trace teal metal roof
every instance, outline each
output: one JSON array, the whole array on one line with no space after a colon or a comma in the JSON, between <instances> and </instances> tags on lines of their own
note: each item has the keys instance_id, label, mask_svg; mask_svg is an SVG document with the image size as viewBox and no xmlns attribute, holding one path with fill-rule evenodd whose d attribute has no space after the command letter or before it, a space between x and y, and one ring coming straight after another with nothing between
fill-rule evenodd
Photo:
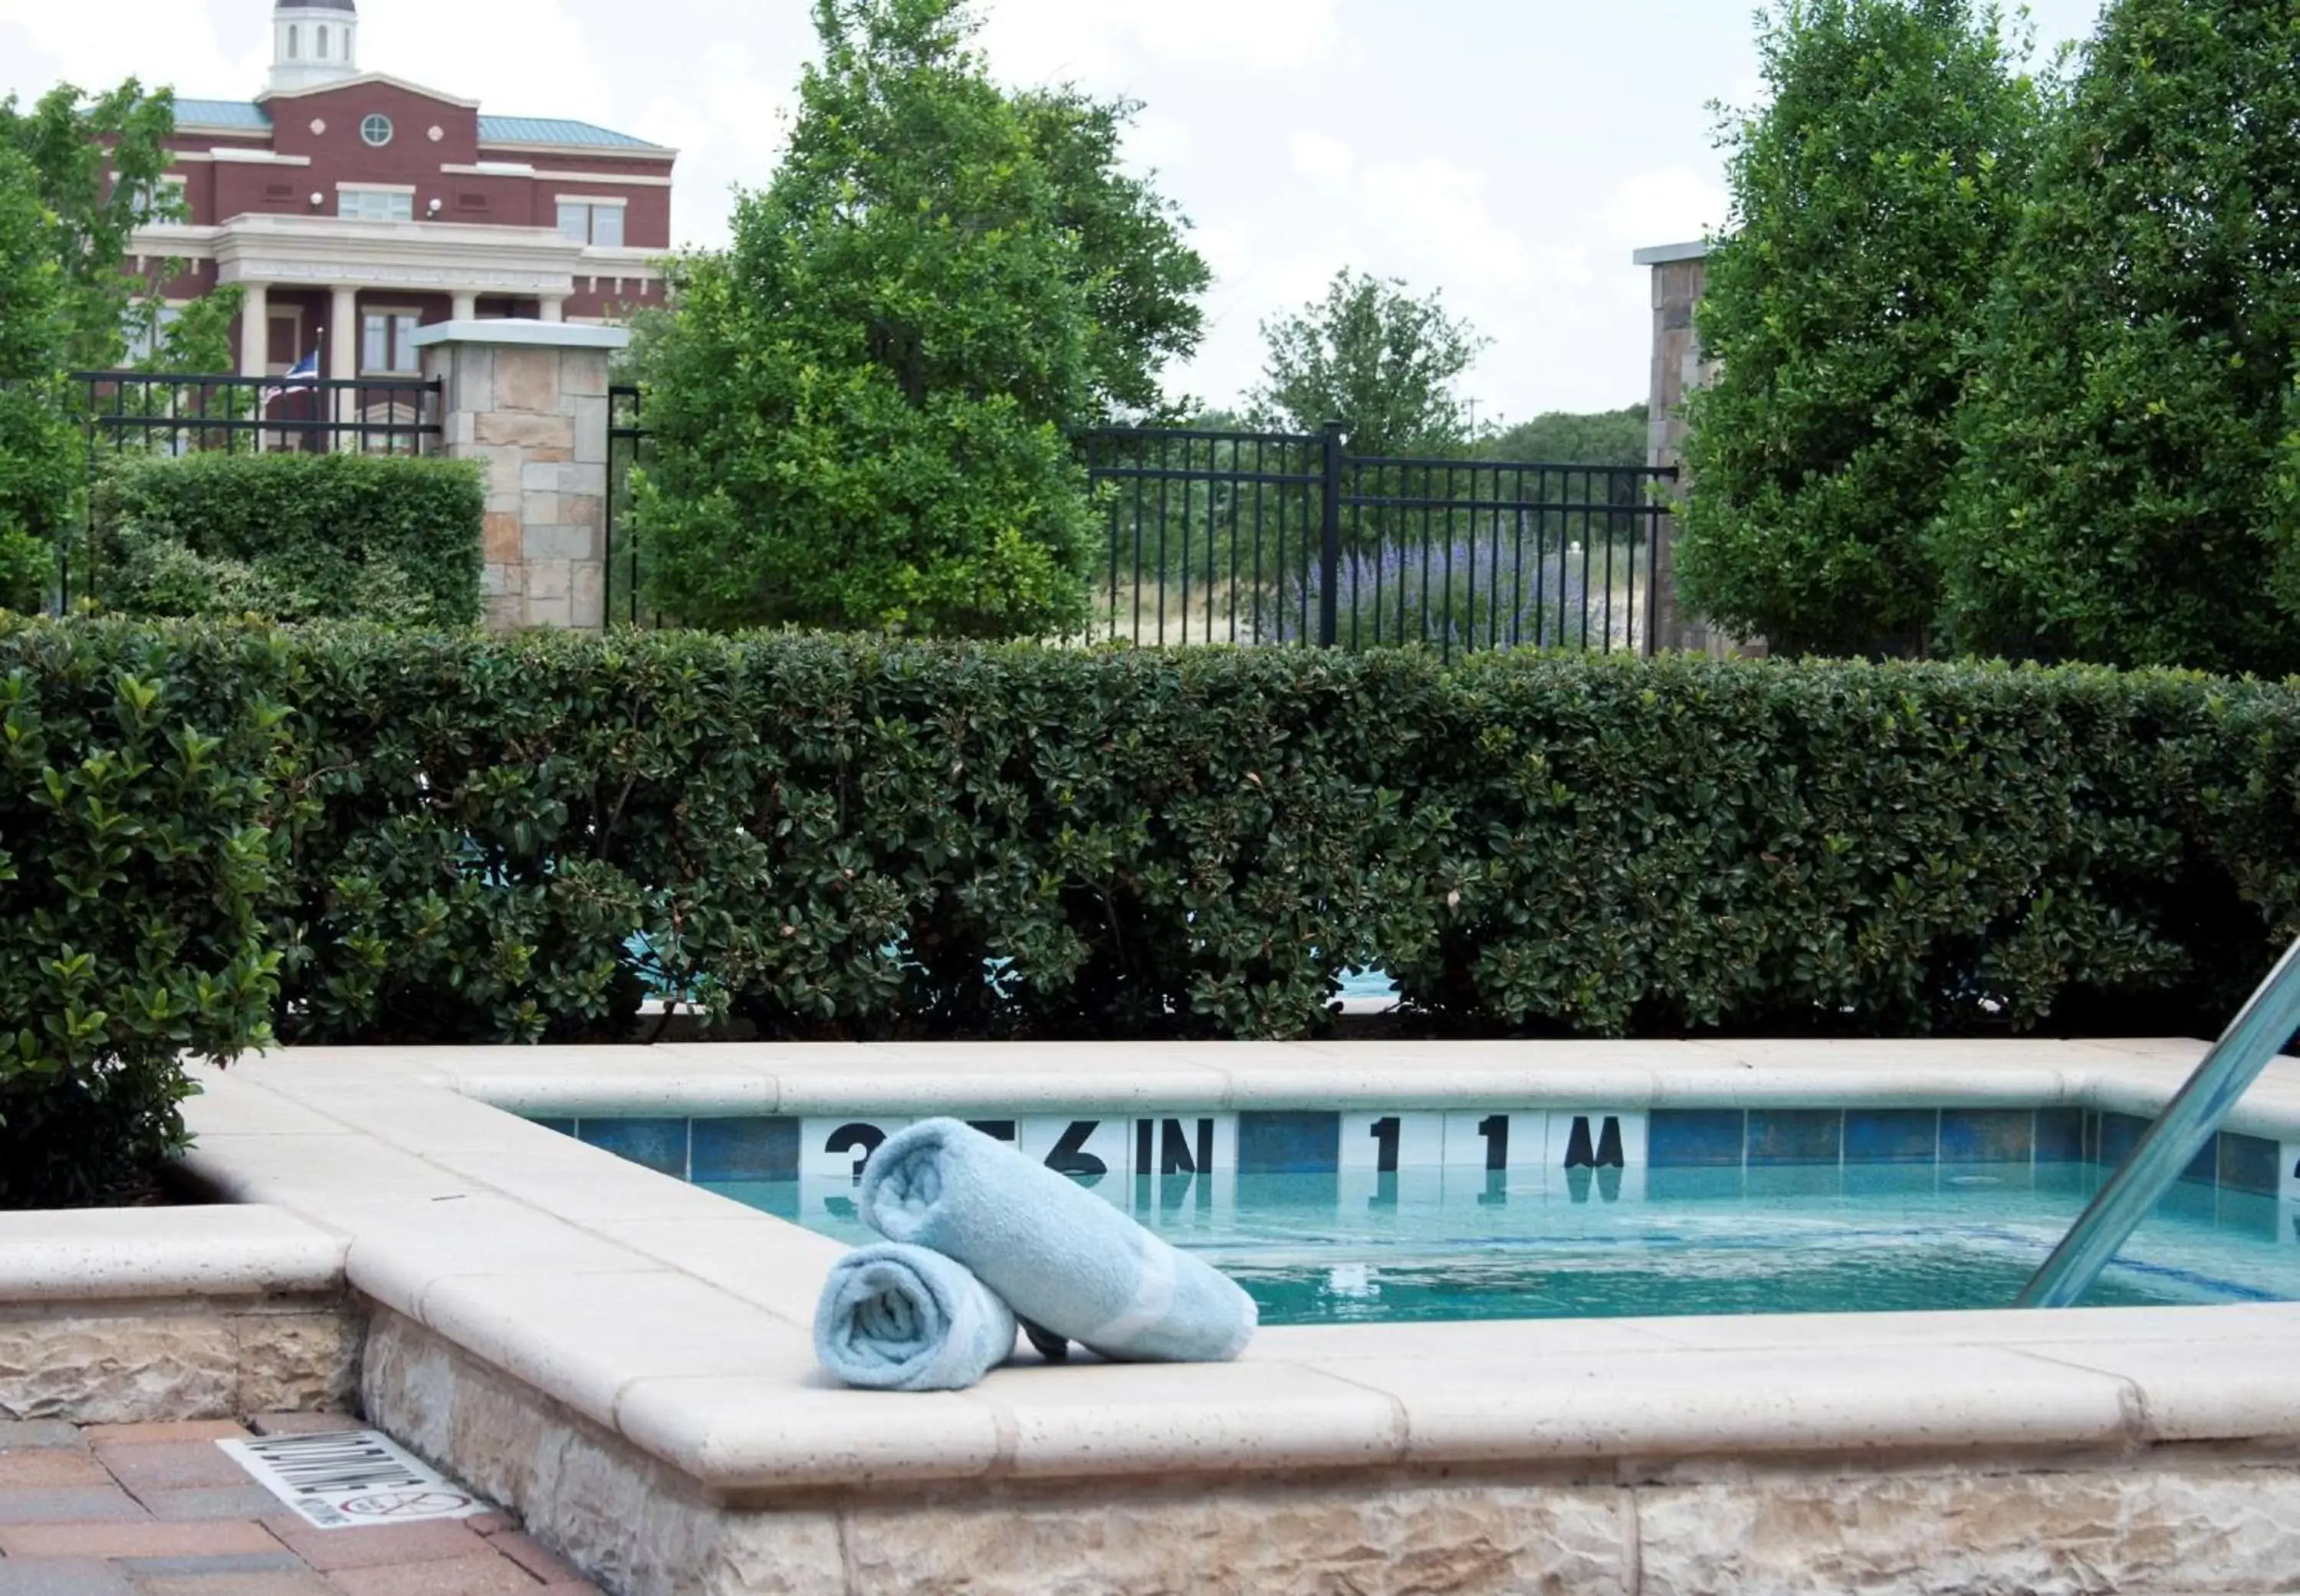
<instances>
[{"instance_id":1,"label":"teal metal roof","mask_svg":"<svg viewBox=\"0 0 2300 1596\"><path fill-rule=\"evenodd\" d=\"M269 114L258 104L246 102L179 98L174 104L178 126L268 131L271 125Z\"/></svg>"},{"instance_id":2,"label":"teal metal roof","mask_svg":"<svg viewBox=\"0 0 2300 1596\"><path fill-rule=\"evenodd\" d=\"M482 144L517 144L576 145L603 147L654 148L648 141L579 121L481 115L479 121L479 137Z\"/></svg>"},{"instance_id":3,"label":"teal metal roof","mask_svg":"<svg viewBox=\"0 0 2300 1596\"><path fill-rule=\"evenodd\" d=\"M488 116L479 117L479 137L482 144L559 145L604 148L654 149L649 141L575 120ZM179 126L262 132L271 130L271 119L262 105L247 102L179 98L175 104Z\"/></svg>"}]
</instances>

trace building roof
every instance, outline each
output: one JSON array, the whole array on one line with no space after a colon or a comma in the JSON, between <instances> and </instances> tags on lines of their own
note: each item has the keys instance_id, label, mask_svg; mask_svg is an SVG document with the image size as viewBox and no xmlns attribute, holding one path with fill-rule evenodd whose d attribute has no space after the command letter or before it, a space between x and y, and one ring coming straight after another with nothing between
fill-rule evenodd
<instances>
[{"instance_id":1,"label":"building roof","mask_svg":"<svg viewBox=\"0 0 2300 1596\"><path fill-rule=\"evenodd\" d=\"M479 141L484 144L570 145L608 147L654 148L651 142L579 121L481 115L479 120Z\"/></svg>"},{"instance_id":2,"label":"building roof","mask_svg":"<svg viewBox=\"0 0 2300 1596\"><path fill-rule=\"evenodd\" d=\"M271 127L271 116L258 104L245 102L178 98L174 104L178 126L267 132Z\"/></svg>"},{"instance_id":3,"label":"building roof","mask_svg":"<svg viewBox=\"0 0 2300 1596\"><path fill-rule=\"evenodd\" d=\"M275 0L275 11L296 10L324 10L356 13L356 0Z\"/></svg>"},{"instance_id":4,"label":"building roof","mask_svg":"<svg viewBox=\"0 0 2300 1596\"><path fill-rule=\"evenodd\" d=\"M479 119L479 137L482 144L546 145L654 150L658 147L646 140L579 121L481 115ZM179 98L175 104L179 127L257 132L270 131L272 121L262 105L248 102Z\"/></svg>"}]
</instances>

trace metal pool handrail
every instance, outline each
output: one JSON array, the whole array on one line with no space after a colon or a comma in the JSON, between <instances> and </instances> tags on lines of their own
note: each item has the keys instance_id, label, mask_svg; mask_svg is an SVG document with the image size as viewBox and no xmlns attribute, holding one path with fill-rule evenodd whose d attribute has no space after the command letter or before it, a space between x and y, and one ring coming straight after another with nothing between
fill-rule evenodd
<instances>
[{"instance_id":1,"label":"metal pool handrail","mask_svg":"<svg viewBox=\"0 0 2300 1596\"><path fill-rule=\"evenodd\" d=\"M2068 1308L2077 1304L2138 1226L2212 1139L2241 1097L2300 1028L2300 943L2296 943L2257 990L2207 1056L2024 1289L2016 1304L2022 1308Z\"/></svg>"}]
</instances>

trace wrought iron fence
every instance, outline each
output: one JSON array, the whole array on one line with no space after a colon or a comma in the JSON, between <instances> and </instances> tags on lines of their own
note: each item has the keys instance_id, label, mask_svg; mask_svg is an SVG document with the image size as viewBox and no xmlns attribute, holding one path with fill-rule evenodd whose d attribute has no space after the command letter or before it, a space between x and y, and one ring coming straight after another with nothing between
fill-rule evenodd
<instances>
[{"instance_id":1,"label":"wrought iron fence","mask_svg":"<svg viewBox=\"0 0 2300 1596\"><path fill-rule=\"evenodd\" d=\"M1628 467L1349 455L1338 425L1314 435L1112 428L1081 434L1079 442L1109 530L1107 559L1098 577L1096 636L1154 644L1222 642L1362 647L1420 644L1445 653L1528 644L1650 653L1656 594L1650 576L1672 470Z\"/></svg>"},{"instance_id":2,"label":"wrought iron fence","mask_svg":"<svg viewBox=\"0 0 2300 1596\"><path fill-rule=\"evenodd\" d=\"M348 451L413 455L433 451L440 436L440 385L436 379L404 378L328 379L88 371L71 374L86 423L96 443L116 453L138 450L166 453Z\"/></svg>"},{"instance_id":3,"label":"wrought iron fence","mask_svg":"<svg viewBox=\"0 0 2300 1596\"><path fill-rule=\"evenodd\" d=\"M609 388L608 470L607 617L635 626L642 624L641 608L646 576L641 543L631 520L630 471L644 464L650 434L644 423L644 395L637 386L615 385Z\"/></svg>"}]
</instances>

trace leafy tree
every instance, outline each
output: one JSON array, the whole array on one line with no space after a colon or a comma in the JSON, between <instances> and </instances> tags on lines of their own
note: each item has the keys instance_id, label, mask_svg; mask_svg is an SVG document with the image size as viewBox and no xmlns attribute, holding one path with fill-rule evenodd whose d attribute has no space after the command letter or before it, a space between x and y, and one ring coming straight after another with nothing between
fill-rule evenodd
<instances>
[{"instance_id":1,"label":"leafy tree","mask_svg":"<svg viewBox=\"0 0 2300 1596\"><path fill-rule=\"evenodd\" d=\"M1366 456L1458 453L1467 445L1471 429L1455 385L1488 344L1468 322L1446 312L1438 292L1417 298L1402 280L1376 278L1345 269L1335 277L1323 299L1261 328L1268 350L1263 382L1249 397L1254 424L1307 433L1333 420L1347 423L1352 453Z\"/></svg>"},{"instance_id":2,"label":"leafy tree","mask_svg":"<svg viewBox=\"0 0 2300 1596\"><path fill-rule=\"evenodd\" d=\"M54 561L49 540L66 522L83 473L80 440L65 411L63 318L61 310L67 287L57 240L58 219L40 201L37 173L27 157L12 148L0 145L0 610L38 609Z\"/></svg>"},{"instance_id":3,"label":"leafy tree","mask_svg":"<svg viewBox=\"0 0 2300 1596\"><path fill-rule=\"evenodd\" d=\"M1159 379L1163 366L1194 354L1204 335L1201 299L1212 282L1212 270L1187 241L1188 221L1175 204L1159 194L1150 179L1127 173L1121 161L1122 137L1141 106L1131 100L1098 101L1071 87L1023 93L1015 103L1054 190L1057 224L1070 234L1078 250L1075 269L1087 287L1094 323L1088 351L1097 416L1157 419L1171 412Z\"/></svg>"},{"instance_id":4,"label":"leafy tree","mask_svg":"<svg viewBox=\"0 0 2300 1596\"><path fill-rule=\"evenodd\" d=\"M64 324L63 360L78 368L112 368L125 357L132 310L148 293L147 284L127 270L133 231L147 217L173 215L179 203L159 180L171 159L164 144L174 129L174 100L167 88L147 94L133 79L92 99L72 85L59 85L25 109L12 96L0 103L0 146L15 150L30 166L38 200L55 219L48 236L62 278L58 312Z\"/></svg>"},{"instance_id":5,"label":"leafy tree","mask_svg":"<svg viewBox=\"0 0 2300 1596\"><path fill-rule=\"evenodd\" d=\"M1679 580L1690 604L1737 633L1766 636L1778 652L1863 654L1921 650L1938 603L1938 578L1922 532L1939 510L1958 455L1954 425L1970 369L1966 345L2017 221L2038 113L2035 87L2018 72L1996 8L1970 0L1789 0L1760 15L1762 67L1770 103L1724 132L1733 208L1727 236L1712 253L1698 328L1707 355L1723 363L1718 381L1692 400L1687 457L1693 486L1677 553Z\"/></svg>"},{"instance_id":6,"label":"leafy tree","mask_svg":"<svg viewBox=\"0 0 2300 1596\"><path fill-rule=\"evenodd\" d=\"M1478 444L1475 453L1491 461L1642 468L1648 458L1648 406L1641 403L1615 411L1596 412L1548 412L1505 428Z\"/></svg>"},{"instance_id":7,"label":"leafy tree","mask_svg":"<svg viewBox=\"0 0 2300 1596\"><path fill-rule=\"evenodd\" d=\"M65 372L76 367L112 367L124 358L131 320L155 314L146 283L127 270L131 235L141 220L178 203L157 181L170 160L164 141L173 129L173 102L167 91L147 96L133 79L92 101L75 87L61 85L25 109L12 96L0 102L0 609L39 608L56 566L54 542L71 525L85 483L83 442Z\"/></svg>"},{"instance_id":8,"label":"leafy tree","mask_svg":"<svg viewBox=\"0 0 2300 1596\"><path fill-rule=\"evenodd\" d=\"M1180 220L1149 187L1116 170L1116 140L1130 108L1062 91L1014 97L998 88L970 41L979 24L966 0L816 0L823 62L805 71L788 157L766 190L740 196L730 251L674 263L671 316L651 329L645 362L653 454L636 495L654 603L695 625L790 623L996 636L1073 631L1084 622L1095 522L1064 427L1111 411L1154 409L1159 366L1195 345L1204 267L1180 241Z\"/></svg>"},{"instance_id":9,"label":"leafy tree","mask_svg":"<svg viewBox=\"0 0 2300 1596\"><path fill-rule=\"evenodd\" d=\"M2106 11L2041 153L2035 195L1992 303L1964 433L1969 453L1937 541L1946 573L1947 628L1961 648L2029 656L2282 674L2300 670L2300 513L2288 470L2300 419L2293 382L2300 365L2300 15L2288 0L2116 0Z\"/></svg>"}]
</instances>

